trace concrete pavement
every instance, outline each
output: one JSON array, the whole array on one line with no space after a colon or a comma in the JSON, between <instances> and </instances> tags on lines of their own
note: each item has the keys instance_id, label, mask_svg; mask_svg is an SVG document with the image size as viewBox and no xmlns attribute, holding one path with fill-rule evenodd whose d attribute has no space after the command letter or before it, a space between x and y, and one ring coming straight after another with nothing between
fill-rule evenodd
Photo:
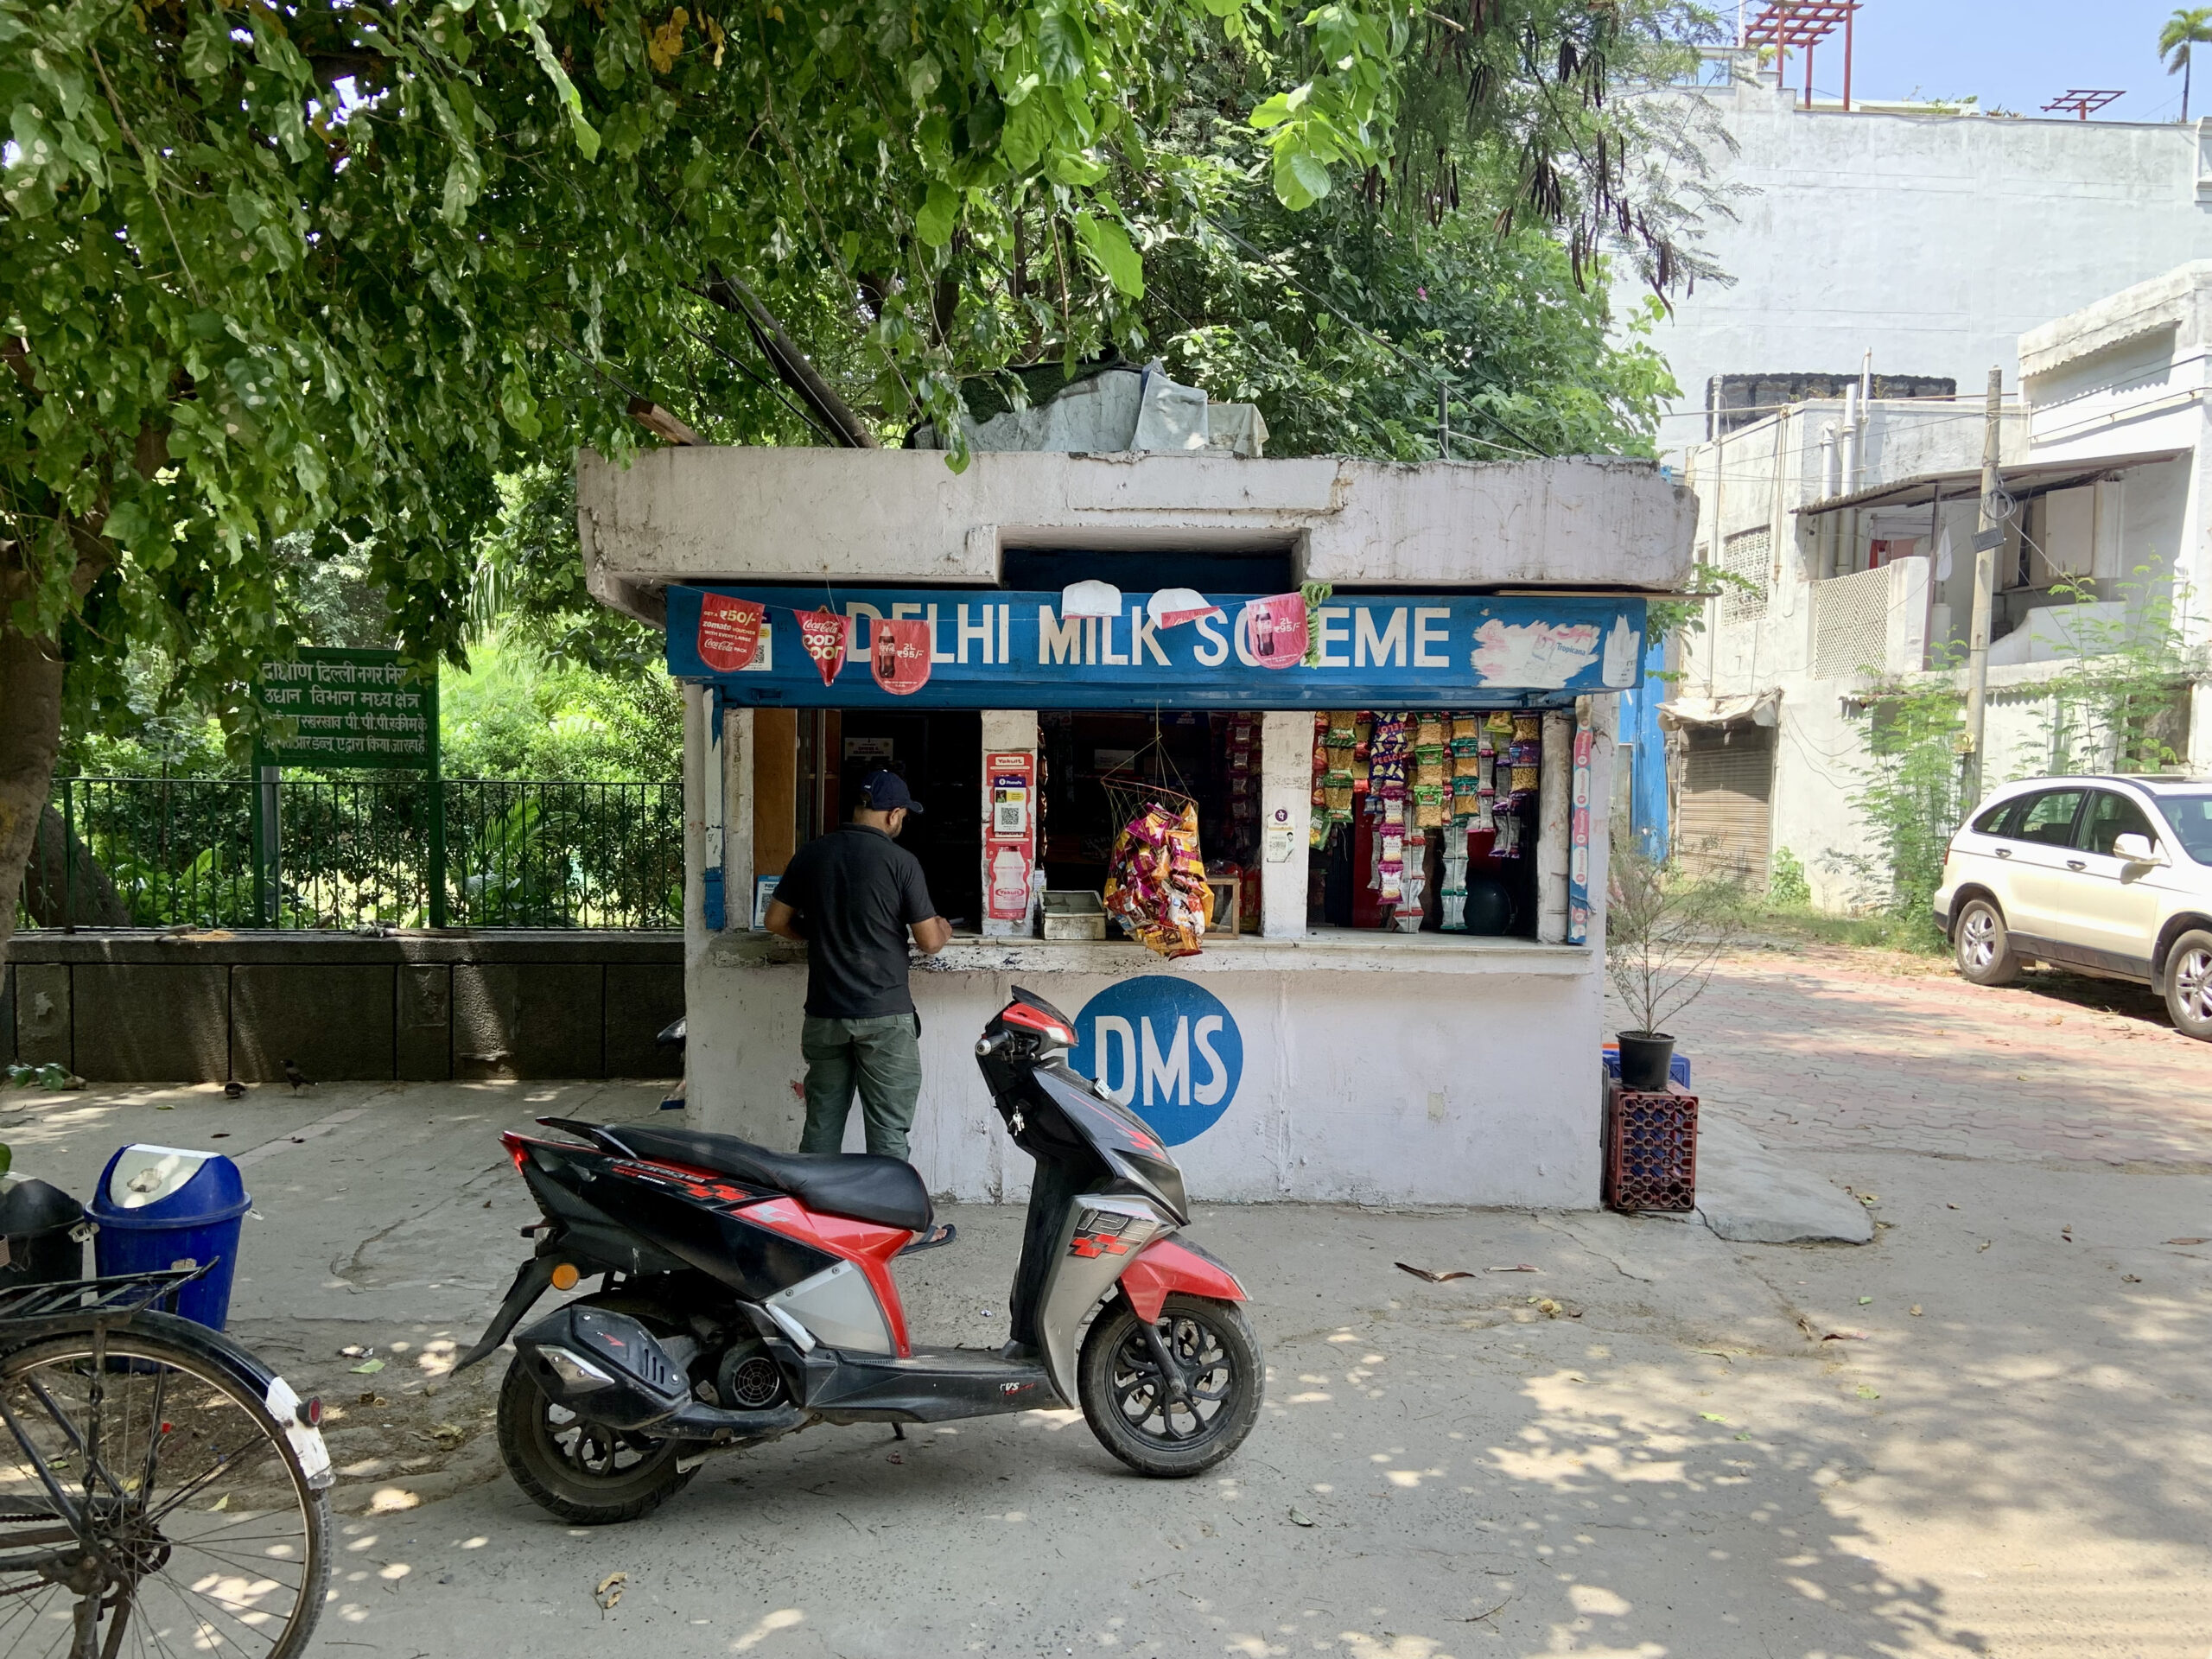
<instances>
[{"instance_id":1,"label":"concrete pavement","mask_svg":"<svg viewBox=\"0 0 2212 1659\"><path fill-rule=\"evenodd\" d=\"M233 1105L209 1090L5 1096L18 1166L83 1191L109 1149L130 1138L245 1150L261 1221L248 1223L237 1325L308 1386L338 1402L342 1560L318 1651L395 1655L584 1653L616 1642L664 1655L1338 1654L1364 1659L1548 1655L2202 1659L2212 1647L2212 1447L2202 1378L2212 1248L2164 1242L2212 1235L2190 1102L2171 1110L2172 1079L2212 1052L2156 1031L2037 1048L2021 1007L2075 1025L2079 1004L1887 976L1880 962L1802 955L1732 962L1684 1029L1708 1113L1751 1124L1793 1163L1864 1198L1878 1233L1867 1247L1732 1244L1691 1221L1604 1215L1205 1207L1193 1230L1246 1276L1270 1370L1267 1411L1239 1455L1192 1483L1145 1483L1109 1459L1072 1413L1038 1413L923 1432L824 1429L713 1462L654 1518L624 1529L569 1529L532 1508L498 1470L486 1431L493 1365L445 1378L525 1249L515 1230L534 1214L492 1133L543 1112L621 1117L652 1110L652 1086L505 1084L257 1091ZM1001 1338L1018 1214L963 1208L961 1242L900 1266L918 1335L977 1344ZM2066 1109L2127 1158L2076 1157L1983 1058L2013 1042L2066 1077L2091 1077ZM1926 1020L1957 1038L1926 1067L1888 1064ZM629 1574L622 1600L602 1615L591 1592L611 1572ZM1478 1273L1440 1286L1398 1272L1395 1262ZM1772 1055L1799 1079L1779 1103L1764 1089ZM2101 1075L2096 1052L2158 1060Z\"/></svg>"}]
</instances>

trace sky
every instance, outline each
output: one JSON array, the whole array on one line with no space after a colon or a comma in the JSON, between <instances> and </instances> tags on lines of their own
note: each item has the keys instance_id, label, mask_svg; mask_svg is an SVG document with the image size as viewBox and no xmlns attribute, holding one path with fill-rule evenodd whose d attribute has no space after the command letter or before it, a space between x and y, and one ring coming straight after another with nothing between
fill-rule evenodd
<instances>
[{"instance_id":1,"label":"sky","mask_svg":"<svg viewBox=\"0 0 2212 1659\"><path fill-rule=\"evenodd\" d=\"M2158 58L2158 31L2177 6L2172 0L1865 0L1854 24L1853 97L1903 99L1918 90L1923 96L1949 98L1979 95L1982 107L1999 106L2018 114L2040 115L2044 105L2070 88L2119 89L2126 92L2104 112L2108 119L2171 122L2181 114L2182 77L2168 74ZM1815 91L1825 97L1840 96L1843 62L1840 32L1815 58ZM2190 115L2212 115L2212 45L2198 52ZM1792 53L1789 84L1802 86L1802 61ZM1733 0L1715 0L1716 8L1732 22ZM1762 0L1749 0L1747 16L1762 10Z\"/></svg>"}]
</instances>

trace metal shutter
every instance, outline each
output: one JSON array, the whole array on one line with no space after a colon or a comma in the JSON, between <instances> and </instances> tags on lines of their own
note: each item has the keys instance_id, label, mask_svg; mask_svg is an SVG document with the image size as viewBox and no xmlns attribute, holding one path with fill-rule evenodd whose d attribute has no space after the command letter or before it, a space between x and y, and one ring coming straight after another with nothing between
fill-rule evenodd
<instances>
[{"instance_id":1,"label":"metal shutter","mask_svg":"<svg viewBox=\"0 0 2212 1659\"><path fill-rule=\"evenodd\" d=\"M1675 849L1683 865L1693 871L1737 875L1761 893L1769 880L1771 791L1775 748L1775 728L1748 724L1718 729L1694 728L1688 732L1675 834Z\"/></svg>"}]
</instances>

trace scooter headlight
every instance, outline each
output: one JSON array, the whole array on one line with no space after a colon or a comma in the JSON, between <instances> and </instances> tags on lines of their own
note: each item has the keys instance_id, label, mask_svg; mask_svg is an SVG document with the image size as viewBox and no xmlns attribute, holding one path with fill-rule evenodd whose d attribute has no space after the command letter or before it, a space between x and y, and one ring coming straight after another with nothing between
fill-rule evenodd
<instances>
[{"instance_id":1,"label":"scooter headlight","mask_svg":"<svg viewBox=\"0 0 2212 1659\"><path fill-rule=\"evenodd\" d=\"M586 1359L562 1348L546 1347L539 1351L542 1357L563 1382L573 1389L586 1390L613 1386L614 1379Z\"/></svg>"}]
</instances>

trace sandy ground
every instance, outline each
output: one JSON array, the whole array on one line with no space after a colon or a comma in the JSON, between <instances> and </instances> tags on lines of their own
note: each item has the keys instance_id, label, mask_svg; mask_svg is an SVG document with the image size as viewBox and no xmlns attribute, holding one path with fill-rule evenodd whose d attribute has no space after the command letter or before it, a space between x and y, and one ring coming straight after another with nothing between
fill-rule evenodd
<instances>
[{"instance_id":1,"label":"sandy ground","mask_svg":"<svg viewBox=\"0 0 2212 1659\"><path fill-rule=\"evenodd\" d=\"M499 1084L257 1090L237 1104L203 1089L3 1096L17 1166L82 1192L114 1145L138 1138L242 1154L261 1218L247 1223L233 1327L302 1386L337 1403L340 1562L315 1651L414 1656L577 1654L617 1642L657 1655L1340 1654L1363 1659L1567 1654L1817 1659L1880 1655L2203 1659L2212 1649L2212 1445L2203 1384L2212 1247L2167 1241L2212 1236L2211 1152L2194 1128L2212 1052L2178 1042L2140 1007L2107 1014L2047 988L1990 995L1820 952L1732 962L1685 1031L1708 1103L1868 1202L1881 1226L1865 1248L1729 1245L1693 1223L1598 1214L1205 1207L1192 1230L1245 1276L1269 1367L1268 1407L1243 1452L1198 1481L1147 1483L1108 1458L1075 1414L1051 1411L911 1433L824 1428L715 1460L651 1520L616 1529L569 1529L533 1508L499 1471L487 1429L499 1363L448 1377L526 1249L516 1230L535 1214L493 1135L543 1112L618 1119L653 1110L655 1086ZM919 1337L982 1344L1001 1339L1019 1213L963 1206L959 1243L900 1265ZM2095 1014L2140 1031L2087 1042L2106 1057L2081 1122L2130 1137L2126 1158L2039 1148L2012 1070L1958 1071L1968 1042L2024 1043L2064 1068L2090 1062L2037 1036ZM1895 1073L1946 1111L1869 1115L1865 1077ZM1786 1102L1761 1064L1780 1031L1802 1045ZM2013 1125L1980 1154L1955 1132L1978 1110ZM1395 1262L1478 1274L1440 1286L1401 1273ZM1937 1055L1911 1060L1923 1026L1955 1034ZM619 1570L625 1593L602 1613L593 1589Z\"/></svg>"}]
</instances>

